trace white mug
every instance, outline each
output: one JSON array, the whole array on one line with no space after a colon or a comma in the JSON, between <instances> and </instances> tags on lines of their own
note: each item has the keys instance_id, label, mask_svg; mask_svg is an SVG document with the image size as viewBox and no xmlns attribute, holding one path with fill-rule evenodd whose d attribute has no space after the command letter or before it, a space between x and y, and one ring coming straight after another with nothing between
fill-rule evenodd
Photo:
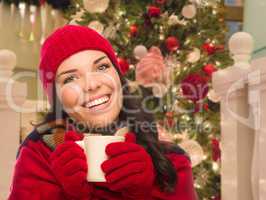
<instances>
[{"instance_id":1,"label":"white mug","mask_svg":"<svg viewBox=\"0 0 266 200\"><path fill-rule=\"evenodd\" d=\"M81 141L76 141L77 144L82 148L83 148L87 159L88 168L87 181L90 182L106 182L105 176L104 173L101 168L101 164L106 160L108 159L108 157L105 152L105 149L107 145L113 142L123 142L125 139L125 137L116 135L112 136L107 136L88 134L84 134L84 139Z\"/></svg>"}]
</instances>

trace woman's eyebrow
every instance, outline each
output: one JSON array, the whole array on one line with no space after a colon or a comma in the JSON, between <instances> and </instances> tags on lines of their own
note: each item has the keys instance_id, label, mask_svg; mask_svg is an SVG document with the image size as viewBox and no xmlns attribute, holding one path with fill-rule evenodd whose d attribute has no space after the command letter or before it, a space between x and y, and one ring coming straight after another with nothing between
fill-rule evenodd
<instances>
[{"instance_id":1,"label":"woman's eyebrow","mask_svg":"<svg viewBox=\"0 0 266 200\"><path fill-rule=\"evenodd\" d=\"M64 74L75 72L78 70L76 69L69 69L71 70L64 71L59 74L58 74L56 78L60 78L58 77ZM94 65L98 63L105 58L107 57L105 56L103 56L97 59L93 62Z\"/></svg>"},{"instance_id":2,"label":"woman's eyebrow","mask_svg":"<svg viewBox=\"0 0 266 200\"><path fill-rule=\"evenodd\" d=\"M56 76L56 79L60 77L59 76L63 75L64 74L75 72L78 70L76 69L69 69L71 70L67 70L62 72Z\"/></svg>"},{"instance_id":3,"label":"woman's eyebrow","mask_svg":"<svg viewBox=\"0 0 266 200\"><path fill-rule=\"evenodd\" d=\"M93 64L95 64L99 63L102 59L106 58L106 56L103 56L99 58L94 61Z\"/></svg>"}]
</instances>

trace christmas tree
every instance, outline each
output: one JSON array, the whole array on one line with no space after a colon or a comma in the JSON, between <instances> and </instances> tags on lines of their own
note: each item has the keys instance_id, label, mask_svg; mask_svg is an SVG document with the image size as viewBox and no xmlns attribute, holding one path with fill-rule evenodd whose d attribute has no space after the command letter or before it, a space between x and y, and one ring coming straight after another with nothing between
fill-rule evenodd
<instances>
[{"instance_id":1,"label":"christmas tree","mask_svg":"<svg viewBox=\"0 0 266 200\"><path fill-rule=\"evenodd\" d=\"M196 189L200 199L220 199L220 149L219 145L220 137L220 123L219 98L212 89L211 78L213 72L231 65L232 61L225 46L227 30L224 21L224 10L223 1L215 0L137 0L133 1L127 0L85 0L83 1L74 1L65 14L71 23L75 23L93 28L109 39L117 52L119 63L133 89L140 85L151 92L155 97L146 102L149 109L156 109L156 117L161 139L174 141L186 150L191 157ZM137 65L152 46L158 47L161 51L165 63L167 69L159 69L159 77L149 79L152 73L147 73Z\"/></svg>"}]
</instances>

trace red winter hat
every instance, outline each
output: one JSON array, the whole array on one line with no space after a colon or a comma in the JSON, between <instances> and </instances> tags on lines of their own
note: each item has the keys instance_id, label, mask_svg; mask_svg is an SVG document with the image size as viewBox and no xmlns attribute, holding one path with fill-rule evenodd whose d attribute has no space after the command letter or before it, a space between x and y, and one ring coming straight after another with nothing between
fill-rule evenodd
<instances>
[{"instance_id":1,"label":"red winter hat","mask_svg":"<svg viewBox=\"0 0 266 200\"><path fill-rule=\"evenodd\" d=\"M78 52L84 50L98 50L103 52L107 55L114 65L116 67L121 71L114 51L111 45L108 40L94 30L84 26L76 25L65 25L54 32L47 38L42 46L41 50L41 54L39 68L39 75L45 91L48 97L50 104L52 104L53 90L53 85L55 78L56 72L59 66L65 59Z\"/></svg>"}]
</instances>

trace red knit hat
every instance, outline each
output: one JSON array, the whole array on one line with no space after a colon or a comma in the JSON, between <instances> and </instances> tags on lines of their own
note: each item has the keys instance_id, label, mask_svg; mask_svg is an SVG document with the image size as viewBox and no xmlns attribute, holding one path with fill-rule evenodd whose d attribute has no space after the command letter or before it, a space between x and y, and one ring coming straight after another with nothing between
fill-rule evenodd
<instances>
[{"instance_id":1,"label":"red knit hat","mask_svg":"<svg viewBox=\"0 0 266 200\"><path fill-rule=\"evenodd\" d=\"M61 63L67 58L77 52L84 50L99 50L105 53L116 67L121 71L114 51L111 45L108 40L101 35L95 31L89 28L84 26L74 25L65 25L54 32L46 39L41 49L41 53L39 69L39 75L43 85L43 87L48 97L50 104L52 104L53 90L53 84L55 80L55 75L58 68Z\"/></svg>"}]
</instances>

